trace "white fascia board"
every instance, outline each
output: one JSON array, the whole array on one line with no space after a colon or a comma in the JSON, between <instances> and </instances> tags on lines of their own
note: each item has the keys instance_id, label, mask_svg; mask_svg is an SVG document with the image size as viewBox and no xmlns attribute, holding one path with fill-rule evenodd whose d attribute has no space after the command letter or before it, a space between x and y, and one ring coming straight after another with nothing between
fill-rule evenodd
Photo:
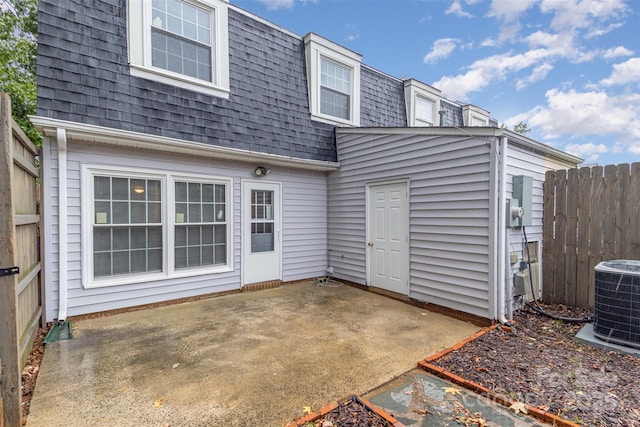
<instances>
[{"instance_id":1,"label":"white fascia board","mask_svg":"<svg viewBox=\"0 0 640 427\"><path fill-rule=\"evenodd\" d=\"M336 135L345 134L357 134L374 135L409 134L418 135L422 134L430 136L463 136L483 138L484 137L507 137L510 145L515 145L526 149L534 153L538 153L558 160L577 165L583 162L582 158L578 157L522 135L507 129L491 127L435 127L421 128L399 127L397 128L336 128Z\"/></svg>"},{"instance_id":2,"label":"white fascia board","mask_svg":"<svg viewBox=\"0 0 640 427\"><path fill-rule=\"evenodd\" d=\"M333 171L339 169L339 162L304 159L249 150L223 147L178 139L92 125L37 116L28 116L34 126L46 136L55 136L58 128L66 129L67 139L71 141L80 141L132 148L167 152L247 162L255 162L268 163L269 165L293 167L310 170L325 171Z\"/></svg>"}]
</instances>

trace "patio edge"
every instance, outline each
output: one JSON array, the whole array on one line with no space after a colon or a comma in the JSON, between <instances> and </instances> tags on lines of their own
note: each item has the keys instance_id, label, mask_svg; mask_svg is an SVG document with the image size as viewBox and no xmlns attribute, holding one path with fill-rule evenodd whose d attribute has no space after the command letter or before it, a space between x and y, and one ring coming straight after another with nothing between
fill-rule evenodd
<instances>
[{"instance_id":1,"label":"patio edge","mask_svg":"<svg viewBox=\"0 0 640 427\"><path fill-rule=\"evenodd\" d=\"M495 324L484 329L454 345L437 353L419 361L418 367L439 377L445 379L503 405L509 407L517 401L506 396L493 392L486 387L472 381L467 380L451 372L432 364L433 361L461 348L465 345L493 330L497 329L501 325ZM571 422L549 412L527 404L523 404L529 415L541 421L560 427L580 427L578 424Z\"/></svg>"}]
</instances>

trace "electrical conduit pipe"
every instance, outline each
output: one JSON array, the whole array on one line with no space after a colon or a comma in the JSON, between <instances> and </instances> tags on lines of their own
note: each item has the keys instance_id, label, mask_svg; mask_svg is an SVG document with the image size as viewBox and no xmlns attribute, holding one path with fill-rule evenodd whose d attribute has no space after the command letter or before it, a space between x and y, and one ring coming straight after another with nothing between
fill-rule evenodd
<instances>
[{"instance_id":1,"label":"electrical conduit pipe","mask_svg":"<svg viewBox=\"0 0 640 427\"><path fill-rule=\"evenodd\" d=\"M509 321L505 318L505 301L506 279L506 258L507 254L506 247L506 182L507 172L506 167L508 138L505 136L500 136L500 160L498 165L500 180L498 208L498 212L499 222L498 227L499 231L498 236L498 246L499 250L498 259L498 287L497 292L498 296L497 301L498 307L498 321L503 324L510 325Z\"/></svg>"}]
</instances>

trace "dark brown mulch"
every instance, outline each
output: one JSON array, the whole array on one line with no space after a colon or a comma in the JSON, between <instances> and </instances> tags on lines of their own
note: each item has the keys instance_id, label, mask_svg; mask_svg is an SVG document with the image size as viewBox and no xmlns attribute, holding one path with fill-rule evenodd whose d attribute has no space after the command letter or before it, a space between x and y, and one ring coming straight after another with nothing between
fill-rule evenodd
<instances>
[{"instance_id":1,"label":"dark brown mulch","mask_svg":"<svg viewBox=\"0 0 640 427\"><path fill-rule=\"evenodd\" d=\"M432 363L464 378L480 384L495 392L543 409L579 424L593 426L640 426L640 358L602 350L578 343L574 338L583 324L570 324L540 316L527 308L514 314L515 326L510 333L500 327L489 332L476 340ZM544 310L566 317L581 318L589 314L588 310L574 309L563 306L545 306Z\"/></svg>"},{"instance_id":2,"label":"dark brown mulch","mask_svg":"<svg viewBox=\"0 0 640 427\"><path fill-rule=\"evenodd\" d=\"M355 396L353 396L345 402L339 402L337 407L313 422L306 423L304 427L389 427L390 425L385 419L372 410Z\"/></svg>"},{"instance_id":3,"label":"dark brown mulch","mask_svg":"<svg viewBox=\"0 0 640 427\"><path fill-rule=\"evenodd\" d=\"M26 424L28 413L29 415L31 401L36 383L44 351L45 343L44 345L43 341L48 331L48 329L39 329L31 351L27 360L21 376L22 402L22 425Z\"/></svg>"}]
</instances>

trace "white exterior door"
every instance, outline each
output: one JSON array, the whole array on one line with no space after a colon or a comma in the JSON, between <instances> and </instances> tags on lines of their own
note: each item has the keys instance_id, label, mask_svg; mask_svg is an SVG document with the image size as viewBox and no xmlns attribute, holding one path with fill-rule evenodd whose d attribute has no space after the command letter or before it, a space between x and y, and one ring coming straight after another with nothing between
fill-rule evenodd
<instances>
[{"instance_id":1,"label":"white exterior door","mask_svg":"<svg viewBox=\"0 0 640 427\"><path fill-rule=\"evenodd\" d=\"M408 182L398 182L396 183L369 185L367 189L368 206L367 213L367 237L368 283L372 286L407 295L409 291L409 270L408 213Z\"/></svg>"},{"instance_id":2,"label":"white exterior door","mask_svg":"<svg viewBox=\"0 0 640 427\"><path fill-rule=\"evenodd\" d=\"M281 279L281 184L261 181L243 181L243 283L248 284Z\"/></svg>"}]
</instances>

